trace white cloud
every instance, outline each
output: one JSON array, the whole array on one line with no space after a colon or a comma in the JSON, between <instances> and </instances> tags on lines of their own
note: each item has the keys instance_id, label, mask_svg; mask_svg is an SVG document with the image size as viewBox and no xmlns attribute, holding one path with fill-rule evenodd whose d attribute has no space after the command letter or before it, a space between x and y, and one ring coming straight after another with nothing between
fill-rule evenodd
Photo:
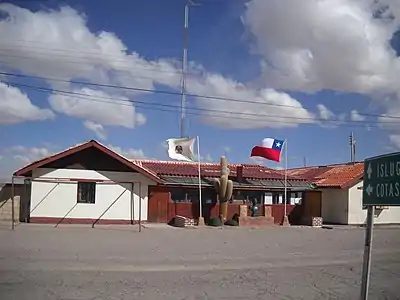
<instances>
[{"instance_id":1,"label":"white cloud","mask_svg":"<svg viewBox=\"0 0 400 300\"><path fill-rule=\"evenodd\" d=\"M9 4L0 4L0 10L8 14L9 18L0 21L0 49L7 49L0 65L16 69L25 73L54 78L77 79L100 83L153 89L155 84L162 84L177 89L180 83L180 68L177 61L169 59L162 59L155 61L146 60L134 52L130 53L120 39L113 33L102 31L98 33L90 32L86 24L86 16L80 14L70 7L64 7L59 10L41 11L34 12ZM299 102L287 94L270 89L254 89L228 78L215 74L205 74L201 76L189 76L188 81L188 91L192 93L212 95L238 99L255 100L256 104L243 103L199 98L197 102L201 108L229 112L217 113L209 113L206 122L229 128L293 127L305 123L312 123L313 114L309 113ZM133 106L120 109L115 104L112 110L110 104L100 104L85 100L79 101L71 96L52 95L49 100L52 106L57 112L77 117L103 125L123 126L130 128L145 122L144 116L135 114ZM131 99L138 96L138 92L97 87L83 90L88 94L97 96L105 94L120 98L125 97ZM53 87L82 92L82 88L64 83L49 81ZM201 65L190 63L190 73L205 73ZM236 113L257 114L261 116L240 115ZM295 108L266 105L291 105Z\"/></svg>"},{"instance_id":2,"label":"white cloud","mask_svg":"<svg viewBox=\"0 0 400 300\"><path fill-rule=\"evenodd\" d=\"M51 155L52 155L53 152L47 148L43 147L33 147L17 146L13 146L6 149L6 153L16 161L18 165L32 163L30 162L35 161Z\"/></svg>"},{"instance_id":3,"label":"white cloud","mask_svg":"<svg viewBox=\"0 0 400 300\"><path fill-rule=\"evenodd\" d=\"M203 161L210 162L214 162L214 160L211 154L207 154L203 159Z\"/></svg>"},{"instance_id":4,"label":"white cloud","mask_svg":"<svg viewBox=\"0 0 400 300\"><path fill-rule=\"evenodd\" d=\"M0 181L6 178L11 178L11 174L20 168L32 162L55 154L61 150L50 145L48 146L43 146L29 147L20 145L16 145L0 149L1 153L0 158ZM127 149L118 146L108 145L107 147L116 152L129 159L140 159L147 158L142 149L127 148Z\"/></svg>"},{"instance_id":5,"label":"white cloud","mask_svg":"<svg viewBox=\"0 0 400 300\"><path fill-rule=\"evenodd\" d=\"M337 116L328 108L324 105L322 104L318 104L317 106L320 122L319 122L322 127L327 128L337 128L345 119L346 115L344 114L340 114Z\"/></svg>"},{"instance_id":6,"label":"white cloud","mask_svg":"<svg viewBox=\"0 0 400 300\"><path fill-rule=\"evenodd\" d=\"M335 114L325 106L322 104L318 104L317 106L319 113L321 119L326 120L331 120L335 118Z\"/></svg>"},{"instance_id":7,"label":"white cloud","mask_svg":"<svg viewBox=\"0 0 400 300\"><path fill-rule=\"evenodd\" d=\"M99 139L105 140L107 139L107 135L105 130L103 126L100 124L95 123L91 121L85 121L84 123L84 127L91 131L93 131Z\"/></svg>"},{"instance_id":8,"label":"white cloud","mask_svg":"<svg viewBox=\"0 0 400 300\"><path fill-rule=\"evenodd\" d=\"M250 157L249 159L251 164L264 165L267 163L267 160L263 158L259 157Z\"/></svg>"},{"instance_id":9,"label":"white cloud","mask_svg":"<svg viewBox=\"0 0 400 300\"><path fill-rule=\"evenodd\" d=\"M230 153L232 149L228 146L224 146L223 149L224 153Z\"/></svg>"},{"instance_id":10,"label":"white cloud","mask_svg":"<svg viewBox=\"0 0 400 300\"><path fill-rule=\"evenodd\" d=\"M398 150L400 150L400 134L391 134L390 136L389 134L389 139L391 144Z\"/></svg>"},{"instance_id":11,"label":"white cloud","mask_svg":"<svg viewBox=\"0 0 400 300\"><path fill-rule=\"evenodd\" d=\"M247 8L242 18L244 24L255 39L253 51L262 56L263 60L261 64L263 81L278 89L301 92L316 92L322 90L331 90L369 95L383 109L388 111L388 114L393 115L393 110L400 110L400 88L398 82L400 74L400 61L395 52L389 45L393 34L400 29L400 2L396 0L340 0L330 1L304 0L299 7L297 0L282 1L278 0L252 0L247 3ZM354 121L363 119L359 114L352 112L349 118Z\"/></svg>"},{"instance_id":12,"label":"white cloud","mask_svg":"<svg viewBox=\"0 0 400 300\"><path fill-rule=\"evenodd\" d=\"M321 1L311 0L303 0L301 6L297 5L297 0L282 1L276 0L265 1L261 0L252 0L247 5L247 9L243 18L243 22L256 38L256 51L262 55L268 64L264 65L265 77L276 87L300 91L318 91L322 89L328 89L349 92L368 93L378 91L384 88L391 88L397 90L393 76L400 72L400 62L394 51L387 46L393 34L398 28L400 19L384 19L373 18L372 14L385 2L393 5L396 1L383 1L373 5L374 1L354 0Z\"/></svg>"},{"instance_id":13,"label":"white cloud","mask_svg":"<svg viewBox=\"0 0 400 300\"><path fill-rule=\"evenodd\" d=\"M272 169L279 170L284 170L284 168L280 165L277 165L269 167Z\"/></svg>"},{"instance_id":14,"label":"white cloud","mask_svg":"<svg viewBox=\"0 0 400 300\"><path fill-rule=\"evenodd\" d=\"M166 141L162 141L160 144L160 145L162 148L163 149L168 150L168 143Z\"/></svg>"},{"instance_id":15,"label":"white cloud","mask_svg":"<svg viewBox=\"0 0 400 300\"><path fill-rule=\"evenodd\" d=\"M365 116L361 115L360 114L357 110L351 110L350 117L352 121L365 121Z\"/></svg>"},{"instance_id":16,"label":"white cloud","mask_svg":"<svg viewBox=\"0 0 400 300\"><path fill-rule=\"evenodd\" d=\"M49 109L43 109L33 105L28 96L16 87L9 86L1 82L0 83L0 124L14 124L23 122L28 121L39 121L49 119L51 119L55 117L54 113Z\"/></svg>"},{"instance_id":17,"label":"white cloud","mask_svg":"<svg viewBox=\"0 0 400 300\"><path fill-rule=\"evenodd\" d=\"M146 159L147 157L142 149L129 148L125 149L118 146L108 145L107 146L107 147L116 152L124 157L125 157L128 159Z\"/></svg>"},{"instance_id":18,"label":"white cloud","mask_svg":"<svg viewBox=\"0 0 400 300\"><path fill-rule=\"evenodd\" d=\"M211 154L206 154L205 156L201 155L200 156L200 161L203 162L211 163L215 161L214 160ZM194 160L197 161L198 161L198 156L196 152L194 155Z\"/></svg>"},{"instance_id":19,"label":"white cloud","mask_svg":"<svg viewBox=\"0 0 400 300\"><path fill-rule=\"evenodd\" d=\"M169 60L147 61L134 52L130 54L120 39L112 33L103 31L96 33L90 32L86 25L86 17L69 7L63 7L58 10L53 10L32 12L26 9L10 4L0 4L0 12L6 13L9 17L0 21L0 47L2 51L1 66L19 70L25 73L44 77L61 78L68 80L77 79L98 83L129 86L152 89L156 81L173 86L179 86L180 76L174 67L174 61ZM123 106L85 100L77 97L53 94L49 99L51 106L58 112L92 121L102 125L112 125L132 128L136 125L144 124L146 120L144 116L136 113L133 104ZM118 89L107 89L99 87L95 89L78 87L64 83L48 81L52 87L86 94L97 97L110 97L127 99L137 95L137 92Z\"/></svg>"},{"instance_id":20,"label":"white cloud","mask_svg":"<svg viewBox=\"0 0 400 300\"><path fill-rule=\"evenodd\" d=\"M146 119L142 114L135 112L135 107L131 103L120 100L103 100L94 102L75 97L71 95L52 94L49 98L50 106L56 111L71 116L79 117L94 122L98 124L120 126L128 128L133 128L137 125L141 125L145 123ZM105 98L111 98L111 96L102 91L97 90L93 90L89 88L82 88L79 92L92 96L96 101L96 97ZM124 99L127 100L126 96Z\"/></svg>"},{"instance_id":21,"label":"white cloud","mask_svg":"<svg viewBox=\"0 0 400 300\"><path fill-rule=\"evenodd\" d=\"M293 98L288 94L271 89L252 89L247 87L243 84L228 78L215 74L209 74L201 80L188 80L188 90L195 94L200 94L205 92L210 95L232 99L250 101L255 103L245 103L236 101L199 98L197 100L201 108L216 110L207 113L207 122L230 128L241 128L243 129L252 128L273 127L271 128L295 127L299 124L314 123L314 115L302 107L301 103Z\"/></svg>"}]
</instances>

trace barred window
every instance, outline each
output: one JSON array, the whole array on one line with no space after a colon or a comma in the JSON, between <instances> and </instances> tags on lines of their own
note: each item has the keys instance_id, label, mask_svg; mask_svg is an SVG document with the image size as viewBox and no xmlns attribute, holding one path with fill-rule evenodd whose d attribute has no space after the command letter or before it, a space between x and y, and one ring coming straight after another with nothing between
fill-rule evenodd
<instances>
[{"instance_id":1,"label":"barred window","mask_svg":"<svg viewBox=\"0 0 400 300\"><path fill-rule=\"evenodd\" d=\"M94 182L78 182L77 201L77 203L83 203L94 204L95 202L95 197L96 183Z\"/></svg>"}]
</instances>

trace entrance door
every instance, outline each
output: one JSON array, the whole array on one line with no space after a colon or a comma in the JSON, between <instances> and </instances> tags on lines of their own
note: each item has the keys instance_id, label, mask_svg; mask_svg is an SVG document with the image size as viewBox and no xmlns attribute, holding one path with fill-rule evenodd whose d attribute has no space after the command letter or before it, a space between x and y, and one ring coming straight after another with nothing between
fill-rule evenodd
<instances>
[{"instance_id":1,"label":"entrance door","mask_svg":"<svg viewBox=\"0 0 400 300\"><path fill-rule=\"evenodd\" d=\"M306 216L321 217L322 213L322 196L321 192L317 191L309 191L311 192L306 192L304 211Z\"/></svg>"},{"instance_id":2,"label":"entrance door","mask_svg":"<svg viewBox=\"0 0 400 300\"><path fill-rule=\"evenodd\" d=\"M148 222L167 223L168 221L168 205L170 198L168 189L164 187L150 186L149 188L148 211Z\"/></svg>"}]
</instances>

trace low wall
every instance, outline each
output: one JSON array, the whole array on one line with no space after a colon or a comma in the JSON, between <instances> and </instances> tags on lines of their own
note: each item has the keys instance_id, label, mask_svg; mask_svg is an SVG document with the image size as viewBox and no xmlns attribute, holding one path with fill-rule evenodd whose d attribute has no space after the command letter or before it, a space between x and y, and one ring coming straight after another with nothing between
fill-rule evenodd
<instances>
[{"instance_id":1,"label":"low wall","mask_svg":"<svg viewBox=\"0 0 400 300\"><path fill-rule=\"evenodd\" d=\"M11 224L12 218L12 200L10 199L5 199L7 200L2 200L0 203L0 222L10 222ZM15 195L14 200L14 222L18 223L20 218L20 197Z\"/></svg>"},{"instance_id":2,"label":"low wall","mask_svg":"<svg viewBox=\"0 0 400 300\"><path fill-rule=\"evenodd\" d=\"M199 207L198 203L187 203L189 202L174 203L170 202L168 205L168 220L170 220L176 215L180 215L188 218L197 219L199 216ZM267 206L271 207L272 216L274 217L274 221L277 225L283 220L284 212L284 204L277 204L275 205L260 205L259 215L264 215L264 207ZM203 215L205 220L207 220L211 217L218 217L219 213L219 204L203 204ZM296 205L287 205L286 207L288 216L292 224L297 223L297 218L298 210ZM240 204L228 204L228 219L232 218L234 214L239 214ZM250 210L248 210L248 216L252 215L251 214Z\"/></svg>"}]
</instances>

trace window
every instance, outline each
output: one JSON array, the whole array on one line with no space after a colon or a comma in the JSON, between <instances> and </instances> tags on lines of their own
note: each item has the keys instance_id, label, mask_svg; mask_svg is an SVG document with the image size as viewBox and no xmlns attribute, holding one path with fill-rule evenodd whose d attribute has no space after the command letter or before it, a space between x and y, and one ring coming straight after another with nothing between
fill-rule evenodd
<instances>
[{"instance_id":1,"label":"window","mask_svg":"<svg viewBox=\"0 0 400 300\"><path fill-rule=\"evenodd\" d=\"M239 201L243 201L243 203L250 203L254 201L257 203L255 204L263 204L264 202L264 193L263 191L241 190L234 190L233 196L233 200Z\"/></svg>"},{"instance_id":2,"label":"window","mask_svg":"<svg viewBox=\"0 0 400 300\"><path fill-rule=\"evenodd\" d=\"M182 202L188 202L195 203L199 201L199 190L196 188L170 188L171 199L172 201L177 203ZM202 189L202 199L203 203L211 203L215 201L216 195L214 190L212 189Z\"/></svg>"},{"instance_id":3,"label":"window","mask_svg":"<svg viewBox=\"0 0 400 300\"><path fill-rule=\"evenodd\" d=\"M280 204L280 199L281 201L280 197L281 197L280 193L276 192L272 192L272 204Z\"/></svg>"},{"instance_id":4,"label":"window","mask_svg":"<svg viewBox=\"0 0 400 300\"><path fill-rule=\"evenodd\" d=\"M172 188L170 189L171 197L172 201L175 202L186 202L188 201L187 198L186 190L182 188Z\"/></svg>"},{"instance_id":5,"label":"window","mask_svg":"<svg viewBox=\"0 0 400 300\"><path fill-rule=\"evenodd\" d=\"M94 182L78 182L77 201L77 203L88 203L93 204L95 203L95 199L96 183Z\"/></svg>"}]
</instances>

